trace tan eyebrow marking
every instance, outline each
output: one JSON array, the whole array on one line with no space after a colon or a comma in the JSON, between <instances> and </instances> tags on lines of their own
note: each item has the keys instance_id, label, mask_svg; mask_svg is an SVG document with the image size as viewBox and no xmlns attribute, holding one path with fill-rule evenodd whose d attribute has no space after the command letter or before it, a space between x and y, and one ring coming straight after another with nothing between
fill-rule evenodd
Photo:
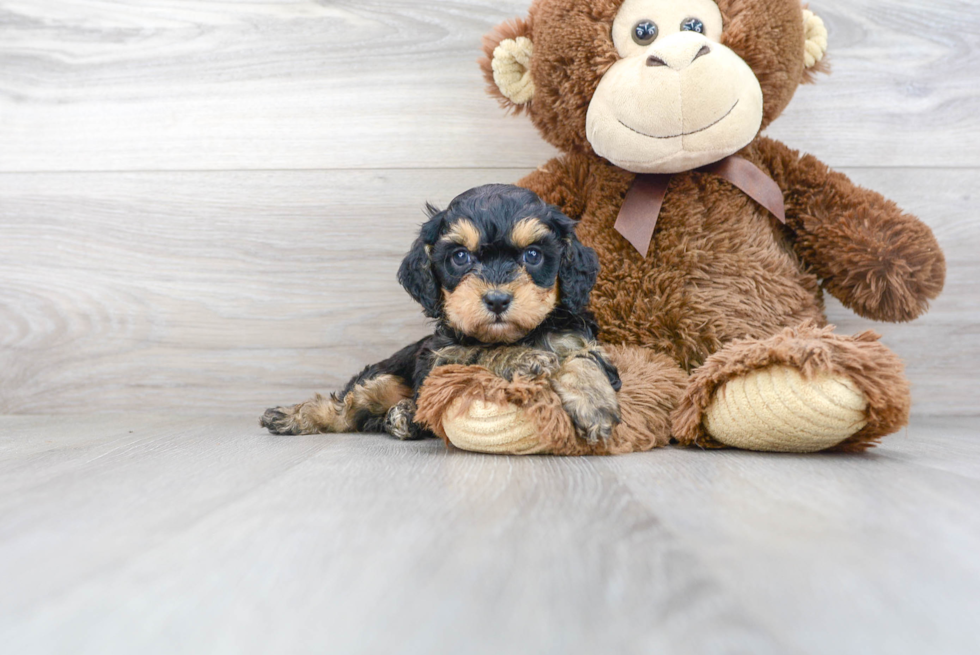
<instances>
[{"instance_id":1,"label":"tan eyebrow marking","mask_svg":"<svg viewBox=\"0 0 980 655\"><path fill-rule=\"evenodd\" d=\"M513 228L511 232L510 238L513 244L520 248L526 248L551 233L550 229L537 218L530 217L522 219Z\"/></svg>"},{"instance_id":2,"label":"tan eyebrow marking","mask_svg":"<svg viewBox=\"0 0 980 655\"><path fill-rule=\"evenodd\" d=\"M461 219L455 223L445 235L440 240L458 244L466 247L469 251L474 252L479 251L480 241L480 233L476 226L468 219Z\"/></svg>"}]
</instances>

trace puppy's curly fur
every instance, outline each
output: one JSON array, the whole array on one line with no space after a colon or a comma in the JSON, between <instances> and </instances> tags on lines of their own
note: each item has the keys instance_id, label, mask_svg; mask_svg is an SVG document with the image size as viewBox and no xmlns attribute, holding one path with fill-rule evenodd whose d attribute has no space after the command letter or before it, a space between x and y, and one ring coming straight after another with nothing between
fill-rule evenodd
<instances>
[{"instance_id":1,"label":"puppy's curly fur","mask_svg":"<svg viewBox=\"0 0 980 655\"><path fill-rule=\"evenodd\" d=\"M596 342L597 325L586 307L600 267L595 252L581 244L575 236L573 221L532 192L510 185L489 185L473 189L455 198L444 212L429 206L429 218L399 269L399 282L437 323L435 333L355 375L342 391L293 406L268 409L260 423L274 434L311 434L325 432L386 432L402 440L431 436L414 420L417 395L429 373L438 366L476 365L506 380L547 379L574 424L577 434L592 444L608 438L621 419L617 394L621 384L616 368L607 360Z\"/></svg>"}]
</instances>

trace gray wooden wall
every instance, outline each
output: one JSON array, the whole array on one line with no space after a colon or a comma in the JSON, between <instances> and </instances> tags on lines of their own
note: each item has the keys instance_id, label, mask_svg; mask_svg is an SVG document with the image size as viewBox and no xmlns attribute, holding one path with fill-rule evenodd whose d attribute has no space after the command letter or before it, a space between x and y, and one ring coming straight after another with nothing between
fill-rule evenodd
<instances>
[{"instance_id":1,"label":"gray wooden wall","mask_svg":"<svg viewBox=\"0 0 980 655\"><path fill-rule=\"evenodd\" d=\"M0 0L0 414L132 411L255 413L271 403L298 401L313 390L333 388L358 368L425 333L425 325L393 277L427 200L439 203L476 184L513 181L554 155L524 119L507 118L485 94L476 60L482 33L506 18L524 14L529 0ZM804 90L770 132L893 198L932 225L947 253L950 271L946 292L927 317L911 325L876 326L908 362L919 413L977 413L979 405L974 372L980 362L980 224L976 207L980 168L980 4L973 0L811 0L830 28L833 75ZM831 317L845 331L872 326L831 302Z\"/></svg>"}]
</instances>

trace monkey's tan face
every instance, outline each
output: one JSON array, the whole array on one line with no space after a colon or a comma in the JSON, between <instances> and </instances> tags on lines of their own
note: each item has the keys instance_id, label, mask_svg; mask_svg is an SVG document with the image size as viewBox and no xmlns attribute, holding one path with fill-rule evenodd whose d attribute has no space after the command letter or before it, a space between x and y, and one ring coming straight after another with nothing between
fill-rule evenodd
<instances>
[{"instance_id":1,"label":"monkey's tan face","mask_svg":"<svg viewBox=\"0 0 980 655\"><path fill-rule=\"evenodd\" d=\"M634 173L677 173L719 161L751 143L760 130L763 117L763 94L757 78L742 58L721 43L723 20L717 5L711 0L625 0L614 22L612 36L620 58L602 78L589 107L586 126L588 140L597 154Z\"/></svg>"}]
</instances>

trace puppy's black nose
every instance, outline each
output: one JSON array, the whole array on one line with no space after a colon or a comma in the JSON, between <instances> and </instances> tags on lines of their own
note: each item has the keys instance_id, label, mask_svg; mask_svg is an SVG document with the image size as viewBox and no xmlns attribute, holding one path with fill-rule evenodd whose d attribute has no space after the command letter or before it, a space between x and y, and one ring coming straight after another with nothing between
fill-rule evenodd
<instances>
[{"instance_id":1,"label":"puppy's black nose","mask_svg":"<svg viewBox=\"0 0 980 655\"><path fill-rule=\"evenodd\" d=\"M492 290L483 295L483 301L487 308L495 314L500 315L507 311L510 306L514 296L510 293L498 290Z\"/></svg>"}]
</instances>

